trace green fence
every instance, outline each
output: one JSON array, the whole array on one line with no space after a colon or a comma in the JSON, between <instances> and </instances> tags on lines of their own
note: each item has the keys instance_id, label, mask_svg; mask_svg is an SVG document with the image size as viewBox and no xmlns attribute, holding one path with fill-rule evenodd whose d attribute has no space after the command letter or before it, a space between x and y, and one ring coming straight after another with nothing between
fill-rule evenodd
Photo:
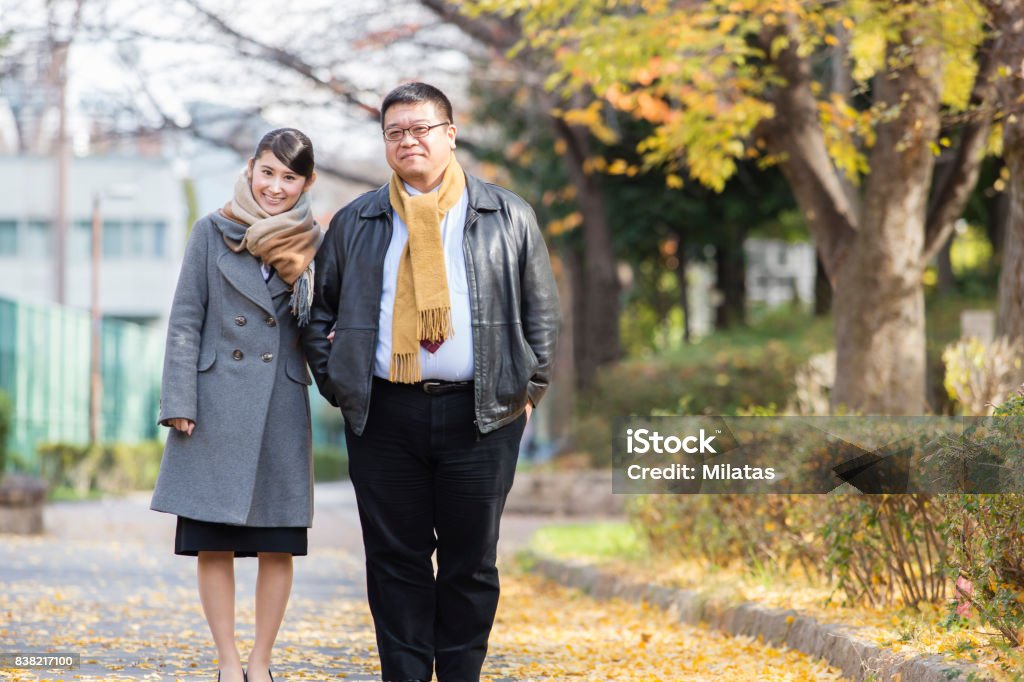
<instances>
[{"instance_id":1,"label":"green fence","mask_svg":"<svg viewBox=\"0 0 1024 682\"><path fill-rule=\"evenodd\" d=\"M0 389L8 394L14 407L9 439L10 450L21 467L33 472L38 470L36 444L47 441L87 443L89 434L90 316L83 311L50 306L33 305L0 299ZM101 368L103 388L99 435L102 441L134 442L158 436L154 421L157 411L163 344L162 333L157 330L118 320L104 320L101 329Z\"/></svg>"},{"instance_id":2,"label":"green fence","mask_svg":"<svg viewBox=\"0 0 1024 682\"><path fill-rule=\"evenodd\" d=\"M91 317L84 311L51 306L33 305L0 299L0 389L11 398L14 420L10 428L8 465L38 474L37 444L46 442L88 443ZM166 429L156 426L164 344L164 331L123 321L103 320L101 335L102 404L99 433L101 441L128 443L164 437ZM339 411L324 402L313 386L310 393L314 444L344 448L343 426Z\"/></svg>"}]
</instances>

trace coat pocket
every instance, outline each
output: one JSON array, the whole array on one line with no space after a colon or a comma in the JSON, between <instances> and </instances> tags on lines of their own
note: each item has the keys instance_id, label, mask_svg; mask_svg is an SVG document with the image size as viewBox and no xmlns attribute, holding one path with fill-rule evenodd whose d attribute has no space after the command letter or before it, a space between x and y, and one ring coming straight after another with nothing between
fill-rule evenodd
<instances>
[{"instance_id":1,"label":"coat pocket","mask_svg":"<svg viewBox=\"0 0 1024 682\"><path fill-rule=\"evenodd\" d=\"M285 369L288 377L298 383L307 386L311 385L312 380L304 361L296 359L288 359Z\"/></svg>"},{"instance_id":2,"label":"coat pocket","mask_svg":"<svg viewBox=\"0 0 1024 682\"><path fill-rule=\"evenodd\" d=\"M214 364L216 357L216 351L213 347L206 350L201 350L197 365L197 372L204 372L210 369Z\"/></svg>"}]
</instances>

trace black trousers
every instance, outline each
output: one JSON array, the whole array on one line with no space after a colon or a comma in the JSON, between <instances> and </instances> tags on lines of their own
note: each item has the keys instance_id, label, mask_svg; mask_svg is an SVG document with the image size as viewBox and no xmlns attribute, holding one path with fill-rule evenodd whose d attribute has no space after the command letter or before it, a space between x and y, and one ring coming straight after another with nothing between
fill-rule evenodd
<instances>
[{"instance_id":1,"label":"black trousers","mask_svg":"<svg viewBox=\"0 0 1024 682\"><path fill-rule=\"evenodd\" d=\"M389 682L414 679L430 680L435 667L439 682L478 682L499 597L499 579L495 563L500 519L513 477L526 416L494 432L480 435L475 425L473 390L430 396L417 387L375 380L367 425L361 437L346 429L350 473L357 499L366 556L368 599L374 621L383 679ZM437 552L436 577L431 558Z\"/></svg>"}]
</instances>

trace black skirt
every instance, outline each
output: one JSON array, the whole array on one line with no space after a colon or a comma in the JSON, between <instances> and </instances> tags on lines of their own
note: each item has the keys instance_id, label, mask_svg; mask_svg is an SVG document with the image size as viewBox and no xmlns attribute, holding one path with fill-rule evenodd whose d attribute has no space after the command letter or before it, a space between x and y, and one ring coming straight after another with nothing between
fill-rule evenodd
<instances>
[{"instance_id":1,"label":"black skirt","mask_svg":"<svg viewBox=\"0 0 1024 682\"><path fill-rule=\"evenodd\" d=\"M263 527L241 526L202 521L178 516L175 540L175 555L197 556L199 551L233 551L236 557L256 557L259 552L274 552L287 553L297 556L306 556L308 547L307 538L307 527Z\"/></svg>"}]
</instances>

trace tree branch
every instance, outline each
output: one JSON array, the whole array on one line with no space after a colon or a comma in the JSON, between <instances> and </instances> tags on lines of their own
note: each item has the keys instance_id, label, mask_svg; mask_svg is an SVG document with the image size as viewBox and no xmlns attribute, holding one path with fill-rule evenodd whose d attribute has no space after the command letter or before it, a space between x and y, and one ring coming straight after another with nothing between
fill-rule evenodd
<instances>
[{"instance_id":1,"label":"tree branch","mask_svg":"<svg viewBox=\"0 0 1024 682\"><path fill-rule=\"evenodd\" d=\"M772 152L783 156L781 167L806 218L826 271L833 283L838 266L844 256L848 243L855 237L858 224L858 211L850 202L828 153L818 118L816 101L811 89L811 71L806 59L799 56L796 49L798 42L790 26L784 23L773 30L767 31L761 37L762 47L770 58L772 42L778 37L789 37L789 46L779 52L773 62L786 82L774 92L775 116L758 128L764 133Z\"/></svg>"},{"instance_id":2,"label":"tree branch","mask_svg":"<svg viewBox=\"0 0 1024 682\"><path fill-rule=\"evenodd\" d=\"M470 17L459 11L459 6L446 0L419 0L422 5L435 13L440 19L457 27L483 45L499 53L502 57L520 41L521 33L514 19L504 19L489 15L485 17L475 18Z\"/></svg>"},{"instance_id":3,"label":"tree branch","mask_svg":"<svg viewBox=\"0 0 1024 682\"><path fill-rule=\"evenodd\" d=\"M212 144L218 147L234 151L244 158L248 158L254 145L252 140L242 140L239 133L246 122L262 112L255 110L241 113L244 115L236 117L238 124L228 135L214 135L203 130L202 122L192 121L186 125L178 123L163 108L147 86L145 79L139 78L137 84L139 90L153 109L159 121L158 125L148 130L142 129L135 133L140 134L170 130L184 132L199 140ZM380 185L380 179L351 171L322 161L318 159L316 165L317 172L342 180L374 188ZM209 120L204 123L215 122Z\"/></svg>"},{"instance_id":4,"label":"tree branch","mask_svg":"<svg viewBox=\"0 0 1024 682\"><path fill-rule=\"evenodd\" d=\"M324 87L375 120L379 118L379 111L376 107L363 103L353 92L358 89L351 83L338 78L332 74L328 77L317 76L317 70L314 66L297 55L288 51L263 42L251 36L242 33L227 23L224 19L202 6L198 0L183 0L218 30L236 41L240 47L246 47L254 51L253 56L281 65L303 76L317 85Z\"/></svg>"},{"instance_id":5,"label":"tree branch","mask_svg":"<svg viewBox=\"0 0 1024 682\"><path fill-rule=\"evenodd\" d=\"M922 265L928 262L935 256L952 234L955 222L961 215L967 200L976 185L991 126L991 115L977 115L970 118L964 126L954 159L948 165L933 192L928 209L925 230L925 242L922 253ZM996 96L996 89L993 79L998 61L996 55L1005 39L999 36L986 40L978 49L978 70L969 100L969 111L987 112Z\"/></svg>"}]
</instances>

